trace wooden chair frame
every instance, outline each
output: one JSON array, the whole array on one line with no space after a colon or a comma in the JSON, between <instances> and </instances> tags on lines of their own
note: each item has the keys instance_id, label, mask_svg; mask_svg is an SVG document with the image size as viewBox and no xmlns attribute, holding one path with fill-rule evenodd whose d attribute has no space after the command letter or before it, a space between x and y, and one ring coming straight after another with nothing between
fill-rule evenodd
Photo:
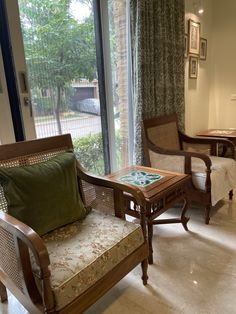
<instances>
[{"instance_id":1,"label":"wooden chair frame","mask_svg":"<svg viewBox=\"0 0 236 314\"><path fill-rule=\"evenodd\" d=\"M206 144L210 146L210 155L216 156L218 144L222 144L229 148L231 153L230 156L231 158L235 159L235 149L234 145L231 141L224 139L220 138L200 137L191 137L178 130L178 135L180 150L165 149L157 146L150 139L148 135L148 129L157 126L173 122L177 124L177 117L174 113L173 115L164 116L151 119L143 120L144 136L144 145L145 161L145 165L151 167L151 163L149 155L148 150L150 150L159 154L169 155L184 156L184 173L192 175L192 158L198 158L202 160L205 164L206 168L206 174L205 191L198 190L194 186L192 182L187 190L189 199L189 200L198 202L205 206L205 223L208 224L210 220L211 200L211 178L210 178L212 162L208 155L202 153L194 152L187 152L183 150L183 143L194 144ZM229 194L231 200L233 196L233 191L230 191Z\"/></svg>"},{"instance_id":2,"label":"wooden chair frame","mask_svg":"<svg viewBox=\"0 0 236 314\"><path fill-rule=\"evenodd\" d=\"M55 304L53 294L50 283L50 272L49 268L50 262L47 250L41 237L28 226L4 212L0 210L0 230L10 240L12 249L11 256L0 256L0 296L2 302L7 300L7 293L6 288L8 288L29 312L37 314L42 313L55 313L74 314L81 313L89 307L121 279L141 262L143 275L142 276L143 284L147 284L148 249L146 227L146 205L144 197L137 188L124 184L120 184L109 179L91 175L83 169L78 162L77 169L79 187L82 198L84 197L81 181L83 181L101 188L108 188L113 190L115 209L115 216L125 219L125 199L123 196L123 192L132 194L140 208L141 216L140 222L145 240L143 244L91 287L66 307L59 311L55 311ZM67 150L73 148L71 137L67 134L43 139L21 142L0 146L0 165L2 161L18 159L20 161L22 157L26 158L31 155L58 150ZM29 249L30 249L40 270L41 292L37 288L30 261ZM10 272L8 265L4 261L12 259L12 255L15 258L19 273L20 282L15 279L15 274Z\"/></svg>"}]
</instances>

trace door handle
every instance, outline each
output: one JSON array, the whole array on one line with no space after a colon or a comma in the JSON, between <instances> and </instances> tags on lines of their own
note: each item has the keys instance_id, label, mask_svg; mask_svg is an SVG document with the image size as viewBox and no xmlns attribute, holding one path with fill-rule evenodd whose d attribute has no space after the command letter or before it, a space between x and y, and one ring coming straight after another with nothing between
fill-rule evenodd
<instances>
[{"instance_id":1,"label":"door handle","mask_svg":"<svg viewBox=\"0 0 236 314\"><path fill-rule=\"evenodd\" d=\"M29 107L30 111L30 117L34 116L33 115L32 110L32 103L30 99L28 98L30 97L24 97L24 106Z\"/></svg>"}]
</instances>

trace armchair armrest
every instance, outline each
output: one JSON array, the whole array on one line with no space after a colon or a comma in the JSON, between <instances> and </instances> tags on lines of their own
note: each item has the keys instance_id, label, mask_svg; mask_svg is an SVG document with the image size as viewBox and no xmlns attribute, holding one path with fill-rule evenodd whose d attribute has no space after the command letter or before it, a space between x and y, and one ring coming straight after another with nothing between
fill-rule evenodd
<instances>
[{"instance_id":1,"label":"armchair armrest","mask_svg":"<svg viewBox=\"0 0 236 314\"><path fill-rule=\"evenodd\" d=\"M234 144L230 141L226 139L214 137L191 137L185 134L180 131L178 131L180 140L182 145L183 142L195 144L206 144L210 145L211 149L211 155L216 155L217 149L217 144L220 144L218 143L225 145L229 147L231 151L231 158L235 159L235 148Z\"/></svg>"},{"instance_id":2,"label":"armchair armrest","mask_svg":"<svg viewBox=\"0 0 236 314\"><path fill-rule=\"evenodd\" d=\"M2 254L0 254L0 275L2 282L6 281L9 285L6 285L14 290L16 285L18 288L22 287L23 294L31 298L32 303L36 305L42 303L42 297L49 308L53 308L54 304L50 283L50 275L49 266L50 262L47 250L40 236L31 228L22 222L4 212L0 211L0 230L1 236L6 237L8 241L4 243L12 243L11 249L1 246ZM39 292L35 284L30 259L29 249L30 249L40 270L40 277L42 284L42 296ZM16 280L14 272L10 273L8 265L6 264L6 260L11 260L17 269L15 269L19 274L20 282ZM15 286L11 283L15 283ZM16 296L18 293L16 290Z\"/></svg>"},{"instance_id":3,"label":"armchair armrest","mask_svg":"<svg viewBox=\"0 0 236 314\"><path fill-rule=\"evenodd\" d=\"M124 196L124 192L132 195L140 209L140 224L142 228L145 240L146 238L146 204L145 199L142 192L135 186L124 183L120 183L114 180L104 177L97 176L92 174L87 171L80 165L77 160L77 172L79 180L82 180L92 185L111 189L114 191L115 213L116 216L124 218L125 212L124 210L122 214L120 214L120 209L121 211L120 205L125 207L124 200L125 202Z\"/></svg>"},{"instance_id":4,"label":"armchair armrest","mask_svg":"<svg viewBox=\"0 0 236 314\"><path fill-rule=\"evenodd\" d=\"M153 143L147 140L146 143L146 148L156 153L167 155L178 156L183 156L184 158L184 169L186 174L192 174L192 158L198 158L202 160L205 164L206 168L206 184L205 182L206 191L210 191L211 181L210 176L212 163L210 158L207 155L195 152L188 152L176 150L164 149L157 146ZM151 166L151 164L148 152L145 153L146 160L148 164L148 166Z\"/></svg>"},{"instance_id":5,"label":"armchair armrest","mask_svg":"<svg viewBox=\"0 0 236 314\"><path fill-rule=\"evenodd\" d=\"M132 185L117 182L105 177L101 177L90 173L82 168L79 163L78 161L77 164L77 172L79 177L83 180L95 185L102 186L116 190L120 190L124 192L126 192L133 195L133 196L136 200L137 204L143 207L145 207L145 199L142 193L139 189Z\"/></svg>"}]
</instances>

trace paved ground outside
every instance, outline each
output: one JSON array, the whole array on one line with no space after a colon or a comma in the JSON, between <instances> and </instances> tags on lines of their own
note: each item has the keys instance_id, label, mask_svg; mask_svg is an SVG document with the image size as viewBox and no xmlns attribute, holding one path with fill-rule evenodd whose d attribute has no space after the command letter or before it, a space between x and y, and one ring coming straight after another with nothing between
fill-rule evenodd
<instances>
[{"instance_id":1,"label":"paved ground outside","mask_svg":"<svg viewBox=\"0 0 236 314\"><path fill-rule=\"evenodd\" d=\"M62 132L63 134L67 133L71 133L72 138L80 138L86 136L90 134L95 134L101 132L101 117L99 116L85 114L80 117L72 118L65 118L61 119ZM56 120L49 120L51 121L37 122L35 123L37 138L47 137L51 136L58 135L57 126Z\"/></svg>"}]
</instances>

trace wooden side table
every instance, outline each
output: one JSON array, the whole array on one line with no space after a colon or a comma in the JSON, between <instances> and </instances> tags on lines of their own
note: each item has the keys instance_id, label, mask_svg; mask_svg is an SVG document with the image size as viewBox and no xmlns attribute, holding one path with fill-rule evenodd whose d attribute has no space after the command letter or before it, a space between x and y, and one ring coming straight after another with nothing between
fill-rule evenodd
<instances>
[{"instance_id":1,"label":"wooden side table","mask_svg":"<svg viewBox=\"0 0 236 314\"><path fill-rule=\"evenodd\" d=\"M190 176L185 174L176 173L167 171L162 171L157 169L139 166L131 166L111 174L108 177L114 180L127 183L138 187L145 197L146 205L146 214L148 230L149 254L149 263L153 264L153 250L152 246L153 230L153 225L175 223L181 223L186 231L188 230L187 225L189 218L185 216L185 214L188 208L188 202L186 190L187 185L190 181ZM175 204L180 201L184 201L180 218L160 219L155 219ZM140 218L139 209L131 195L126 194L127 205L126 214L130 215L137 218Z\"/></svg>"},{"instance_id":2,"label":"wooden side table","mask_svg":"<svg viewBox=\"0 0 236 314\"><path fill-rule=\"evenodd\" d=\"M230 140L236 147L236 129L207 129L209 130L202 131L198 133L197 132L197 136L210 137L215 137L227 139ZM224 157L225 157L226 151L227 151L227 147L223 146L223 150L221 156Z\"/></svg>"},{"instance_id":3,"label":"wooden side table","mask_svg":"<svg viewBox=\"0 0 236 314\"><path fill-rule=\"evenodd\" d=\"M197 136L212 137L225 138L231 141L236 145L236 129L207 129L209 130L202 131L197 134Z\"/></svg>"}]
</instances>

